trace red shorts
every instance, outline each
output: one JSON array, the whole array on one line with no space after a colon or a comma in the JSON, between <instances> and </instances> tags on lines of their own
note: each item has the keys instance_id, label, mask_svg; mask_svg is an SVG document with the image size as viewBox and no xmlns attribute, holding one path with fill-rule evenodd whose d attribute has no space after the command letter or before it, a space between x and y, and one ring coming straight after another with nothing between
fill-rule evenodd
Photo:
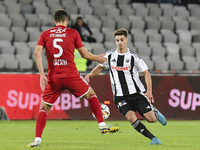
<instances>
[{"instance_id":1,"label":"red shorts","mask_svg":"<svg viewBox=\"0 0 200 150\"><path fill-rule=\"evenodd\" d=\"M90 85L85 80L81 75L76 77L58 78L54 78L48 81L47 85L43 94L43 102L48 104L53 105L57 99L61 92L67 89L68 90L74 95L77 97L81 97L85 95L89 90Z\"/></svg>"}]
</instances>

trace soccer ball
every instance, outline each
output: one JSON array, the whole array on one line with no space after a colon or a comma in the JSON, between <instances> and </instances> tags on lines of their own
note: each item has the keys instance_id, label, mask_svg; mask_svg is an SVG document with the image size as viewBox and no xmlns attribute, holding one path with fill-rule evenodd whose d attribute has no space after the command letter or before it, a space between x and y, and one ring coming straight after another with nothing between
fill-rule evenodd
<instances>
[{"instance_id":1,"label":"soccer ball","mask_svg":"<svg viewBox=\"0 0 200 150\"><path fill-rule=\"evenodd\" d=\"M104 119L108 119L109 115L110 115L110 111L108 106L102 103L100 103L102 111L102 114ZM94 114L93 112L92 115L96 120L96 118Z\"/></svg>"}]
</instances>

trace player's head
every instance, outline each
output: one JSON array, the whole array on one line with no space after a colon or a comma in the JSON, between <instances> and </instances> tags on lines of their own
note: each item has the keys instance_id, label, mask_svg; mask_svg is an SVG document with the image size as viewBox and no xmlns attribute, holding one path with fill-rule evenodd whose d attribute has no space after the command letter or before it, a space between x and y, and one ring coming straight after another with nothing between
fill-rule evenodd
<instances>
[{"instance_id":1,"label":"player's head","mask_svg":"<svg viewBox=\"0 0 200 150\"><path fill-rule=\"evenodd\" d=\"M114 37L122 35L127 38L128 32L126 29L122 28L117 30L116 30L113 35L114 35Z\"/></svg>"},{"instance_id":2,"label":"player's head","mask_svg":"<svg viewBox=\"0 0 200 150\"><path fill-rule=\"evenodd\" d=\"M115 41L116 44L118 49L121 50L125 48L126 48L128 40L127 35L128 37L128 31L126 29L122 28L117 30L116 30L113 35L114 35Z\"/></svg>"},{"instance_id":3,"label":"player's head","mask_svg":"<svg viewBox=\"0 0 200 150\"><path fill-rule=\"evenodd\" d=\"M54 20L55 24L61 24L59 23L63 24L67 24L68 22L68 15L67 11L66 11L63 9L58 9L54 14Z\"/></svg>"}]
</instances>

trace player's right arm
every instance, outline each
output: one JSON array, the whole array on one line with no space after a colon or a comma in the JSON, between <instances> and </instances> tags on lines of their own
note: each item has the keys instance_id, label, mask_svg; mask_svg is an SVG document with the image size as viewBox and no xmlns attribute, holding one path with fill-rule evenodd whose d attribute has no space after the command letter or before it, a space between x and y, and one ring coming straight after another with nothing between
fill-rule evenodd
<instances>
[{"instance_id":1,"label":"player's right arm","mask_svg":"<svg viewBox=\"0 0 200 150\"><path fill-rule=\"evenodd\" d=\"M35 49L35 55L34 53L36 62L40 75L40 86L42 91L44 91L45 88L47 84L47 80L48 81L46 76L45 75L42 62L42 54L41 54L43 50L43 46L39 45L37 45Z\"/></svg>"},{"instance_id":2,"label":"player's right arm","mask_svg":"<svg viewBox=\"0 0 200 150\"><path fill-rule=\"evenodd\" d=\"M80 47L82 48L78 48L78 50L80 54L82 57L82 58L94 61L96 61L103 64L103 63L108 59L103 56L106 54L95 55L88 51L87 51L85 47Z\"/></svg>"},{"instance_id":3,"label":"player's right arm","mask_svg":"<svg viewBox=\"0 0 200 150\"><path fill-rule=\"evenodd\" d=\"M90 79L97 75L102 71L104 71L102 70L106 67L104 67L100 64L96 66L89 74L85 76L85 80L89 83Z\"/></svg>"},{"instance_id":4,"label":"player's right arm","mask_svg":"<svg viewBox=\"0 0 200 150\"><path fill-rule=\"evenodd\" d=\"M87 50L83 45L80 35L75 29L74 31L75 47L79 52L82 58L89 60L96 61L102 64L108 59L103 56L106 54L95 55L91 53L88 51Z\"/></svg>"}]
</instances>

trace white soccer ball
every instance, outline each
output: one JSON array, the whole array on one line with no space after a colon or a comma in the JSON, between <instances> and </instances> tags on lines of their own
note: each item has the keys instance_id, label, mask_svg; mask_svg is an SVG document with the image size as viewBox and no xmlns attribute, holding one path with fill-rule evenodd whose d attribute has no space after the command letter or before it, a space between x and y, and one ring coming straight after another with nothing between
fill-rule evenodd
<instances>
[{"instance_id":1,"label":"white soccer ball","mask_svg":"<svg viewBox=\"0 0 200 150\"><path fill-rule=\"evenodd\" d=\"M110 115L110 111L108 106L102 103L100 103L102 111L102 114L104 119L108 119L109 115ZM96 120L96 118L94 114L93 112L92 115Z\"/></svg>"}]
</instances>

